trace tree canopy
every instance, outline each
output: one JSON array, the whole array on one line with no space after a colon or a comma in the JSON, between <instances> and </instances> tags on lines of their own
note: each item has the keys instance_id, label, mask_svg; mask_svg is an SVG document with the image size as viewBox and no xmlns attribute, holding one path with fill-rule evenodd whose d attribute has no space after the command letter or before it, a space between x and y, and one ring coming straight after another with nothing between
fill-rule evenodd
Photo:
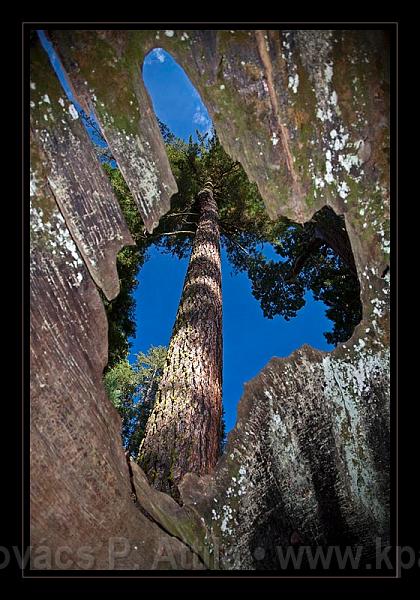
<instances>
[{"instance_id":1,"label":"tree canopy","mask_svg":"<svg viewBox=\"0 0 420 600\"><path fill-rule=\"evenodd\" d=\"M253 295L259 301L265 317L270 318L280 315L287 320L292 319L305 304L305 293L310 289L315 299L323 301L327 307L326 315L334 324L332 331L324 333L328 342L335 345L348 339L361 318L360 289L352 253L343 218L327 207L316 213L310 221L302 225L283 218L273 221L268 218L263 201L255 183L250 182L241 165L230 158L223 149L215 131L211 137L197 133L198 141L194 142L191 136L188 143L175 137L164 124L161 128L173 172L177 181L179 190L173 199L171 211L162 218L158 228L153 235L156 244L164 251L182 257L188 255L197 220L196 195L208 178L212 180L220 216L221 238L235 272L246 272L251 282ZM278 260L266 259L263 246L270 243L278 256Z\"/></svg>"},{"instance_id":2,"label":"tree canopy","mask_svg":"<svg viewBox=\"0 0 420 600\"><path fill-rule=\"evenodd\" d=\"M172 199L170 211L162 217L157 229L150 235L146 233L135 203L119 170L112 166L112 157L101 147L99 153L107 158L104 165L137 246L124 248L118 255L117 263L121 288L119 296L111 302L104 301L107 310L109 325L110 366L126 357L129 347L128 338L134 336L135 330L133 292L137 283L136 275L147 258L147 248L154 244L163 251L183 259L189 254L198 219L197 194L208 178L212 180L220 216L221 240L227 251L234 272L246 272L251 282L253 295L259 301L264 315L269 319L279 315L289 321L305 305L305 293L310 289L315 299L323 301L327 307L326 314L333 322L333 330L324 334L328 342L335 345L348 339L361 318L360 290L352 253L343 219L326 206L302 226L283 217L273 222L268 217L256 183L250 182L241 165L230 158L223 149L215 131L208 135L201 135L197 130L197 142L190 137L188 142L176 137L165 124L159 122L171 167L178 185L178 192ZM278 256L277 260L266 259L263 246L270 243Z\"/></svg>"}]
</instances>

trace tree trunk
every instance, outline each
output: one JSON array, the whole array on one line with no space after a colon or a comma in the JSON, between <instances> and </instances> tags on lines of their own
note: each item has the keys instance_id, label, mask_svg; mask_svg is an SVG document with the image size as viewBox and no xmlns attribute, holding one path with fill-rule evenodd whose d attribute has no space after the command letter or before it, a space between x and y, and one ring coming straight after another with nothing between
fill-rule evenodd
<instances>
[{"instance_id":1,"label":"tree trunk","mask_svg":"<svg viewBox=\"0 0 420 600\"><path fill-rule=\"evenodd\" d=\"M139 461L149 480L156 488L170 493L174 498L179 499L177 485L187 472L202 474L209 473L215 465L219 456L222 403L222 306L221 281L220 237L217 206L213 196L211 183L207 183L199 195L200 215L182 295L168 351L166 363L156 397L155 405L146 427L146 433L139 450Z\"/></svg>"}]
</instances>

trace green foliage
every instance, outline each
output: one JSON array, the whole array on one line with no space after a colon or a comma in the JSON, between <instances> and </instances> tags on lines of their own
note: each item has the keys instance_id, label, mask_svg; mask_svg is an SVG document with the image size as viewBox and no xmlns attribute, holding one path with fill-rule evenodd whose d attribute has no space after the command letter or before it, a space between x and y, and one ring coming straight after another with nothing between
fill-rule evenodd
<instances>
[{"instance_id":1,"label":"green foliage","mask_svg":"<svg viewBox=\"0 0 420 600\"><path fill-rule=\"evenodd\" d=\"M279 314L286 319L293 318L304 305L306 291L311 290L315 298L323 301L328 307L326 314L334 323L333 331L324 334L329 343L336 344L349 338L361 317L360 291L351 250L343 219L327 208L320 211L306 224L300 225L283 218L276 221L269 220L256 184L249 181L240 163L233 161L223 149L215 132L210 139L197 133L198 142L185 142L173 136L165 125L161 124L161 130L167 145L167 152L179 190L173 201L170 213L164 216L155 234L160 248L179 257L187 256L191 247L191 240L197 226L198 214L196 195L209 178L212 182L219 209L221 238L235 272L245 271L250 278L253 294L260 303L265 316L270 319ZM266 260L262 246L267 243L271 244L280 257L278 261Z\"/></svg>"},{"instance_id":2,"label":"green foliage","mask_svg":"<svg viewBox=\"0 0 420 600\"><path fill-rule=\"evenodd\" d=\"M248 257L238 253L229 255L236 272L246 271L251 281L253 295L260 303L265 317L270 318L280 315L288 320L296 316L298 311L305 305L305 292L311 290L315 299L320 300L327 306L326 315L333 323L333 331L323 333L328 343L336 345L349 339L362 317L362 308L360 300L360 289L349 242L344 226L343 218L338 217L331 209L325 208L315 214L309 222L302 225L283 220L273 224L271 242L279 257L276 261L267 259L261 251L254 245L250 248Z\"/></svg>"},{"instance_id":3,"label":"green foliage","mask_svg":"<svg viewBox=\"0 0 420 600\"><path fill-rule=\"evenodd\" d=\"M144 436L147 420L153 408L158 385L161 378L166 358L167 348L160 346L155 347L151 346L147 354L137 353L135 364L130 364L126 358L115 363L106 373L104 377L104 383L109 398L119 413L122 419L122 427L121 434L124 446L131 456L136 457L141 442Z\"/></svg>"}]
</instances>

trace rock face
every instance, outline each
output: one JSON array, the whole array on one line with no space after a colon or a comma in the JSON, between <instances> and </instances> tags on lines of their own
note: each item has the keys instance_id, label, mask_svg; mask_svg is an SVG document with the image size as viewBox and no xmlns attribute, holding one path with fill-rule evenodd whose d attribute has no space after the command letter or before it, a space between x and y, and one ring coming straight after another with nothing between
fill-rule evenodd
<instances>
[{"instance_id":1,"label":"rock face","mask_svg":"<svg viewBox=\"0 0 420 600\"><path fill-rule=\"evenodd\" d=\"M350 340L328 355L305 346L286 359L273 359L246 387L238 409L238 422L229 436L226 452L212 474L200 478L188 474L181 484L182 508L166 495L150 488L137 464L127 464L119 438L120 418L106 397L101 378L107 359L107 321L97 287L110 299L119 292L115 253L132 241L109 184L96 159L90 141L63 92L35 35L31 39L31 520L32 569L281 569L278 549L293 544L363 546L363 559L369 559L377 542L389 542L389 274L383 276L389 263L389 58L387 33L382 31L49 31L79 101L93 109L150 232L167 209L176 187L139 67L150 49L160 46L172 53L201 94L228 153L241 162L251 180L256 181L271 217L282 215L303 223L325 204L344 215L360 282L364 317Z\"/></svg>"}]
</instances>

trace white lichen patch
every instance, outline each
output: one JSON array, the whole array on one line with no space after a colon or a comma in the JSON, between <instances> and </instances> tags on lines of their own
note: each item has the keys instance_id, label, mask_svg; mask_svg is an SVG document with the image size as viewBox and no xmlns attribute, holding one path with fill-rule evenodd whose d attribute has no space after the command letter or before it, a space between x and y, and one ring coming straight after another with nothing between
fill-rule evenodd
<instances>
[{"instance_id":1,"label":"white lichen patch","mask_svg":"<svg viewBox=\"0 0 420 600\"><path fill-rule=\"evenodd\" d=\"M323 358L323 369L325 381L324 394L335 408L333 425L339 453L345 461L345 469L340 470L340 476L347 479L346 487L350 485L352 496L359 501L361 509L371 515L380 524L384 524L385 517L383 509L379 501L381 485L378 480L375 459L370 449L372 445L368 438L369 433L366 427L366 417L373 418L372 410L379 410L373 405L369 405L375 401L376 395L371 393L373 389L377 390L378 385L383 389L384 399L380 408L383 418L389 416L389 352L383 351L375 353L368 349L364 340L359 340L357 358L351 360L335 359L330 356Z\"/></svg>"},{"instance_id":2,"label":"white lichen patch","mask_svg":"<svg viewBox=\"0 0 420 600\"><path fill-rule=\"evenodd\" d=\"M274 399L273 395L271 391L267 389L264 390L264 394L272 403L274 400Z\"/></svg>"},{"instance_id":3,"label":"white lichen patch","mask_svg":"<svg viewBox=\"0 0 420 600\"><path fill-rule=\"evenodd\" d=\"M164 32L165 36L170 37L168 38L172 38L174 35L174 31L172 30L165 30Z\"/></svg>"},{"instance_id":4,"label":"white lichen patch","mask_svg":"<svg viewBox=\"0 0 420 600\"><path fill-rule=\"evenodd\" d=\"M326 64L324 74L326 83L330 83L332 81L333 75L333 67L332 63L328 63L330 64Z\"/></svg>"},{"instance_id":5,"label":"white lichen patch","mask_svg":"<svg viewBox=\"0 0 420 600\"><path fill-rule=\"evenodd\" d=\"M69 106L69 113L73 120L75 120L79 118L78 112L77 111L74 105L71 103Z\"/></svg>"},{"instance_id":6,"label":"white lichen patch","mask_svg":"<svg viewBox=\"0 0 420 600\"><path fill-rule=\"evenodd\" d=\"M293 93L295 93L296 94L298 89L299 83L299 77L298 73L296 73L292 76L289 76L288 85L288 87L292 89Z\"/></svg>"},{"instance_id":7,"label":"white lichen patch","mask_svg":"<svg viewBox=\"0 0 420 600\"><path fill-rule=\"evenodd\" d=\"M31 166L30 171L30 196L32 197L36 195L37 191L38 181L36 173Z\"/></svg>"},{"instance_id":8,"label":"white lichen patch","mask_svg":"<svg viewBox=\"0 0 420 600\"><path fill-rule=\"evenodd\" d=\"M355 352L360 352L366 345L366 344L363 338L360 338L353 348Z\"/></svg>"},{"instance_id":9,"label":"white lichen patch","mask_svg":"<svg viewBox=\"0 0 420 600\"><path fill-rule=\"evenodd\" d=\"M314 176L313 179L315 186L317 189L321 189L324 188L325 184L325 182L323 178L321 177Z\"/></svg>"},{"instance_id":10,"label":"white lichen patch","mask_svg":"<svg viewBox=\"0 0 420 600\"><path fill-rule=\"evenodd\" d=\"M279 141L279 137L278 139L276 132L273 132L272 134L271 141L273 146L276 146Z\"/></svg>"},{"instance_id":11,"label":"white lichen patch","mask_svg":"<svg viewBox=\"0 0 420 600\"><path fill-rule=\"evenodd\" d=\"M65 223L63 216L57 209L52 211L48 220L41 206L34 204L31 199L30 208L30 225L31 247L35 244L39 245L52 256L64 261L67 266L71 268L71 272L69 276L69 285L73 287L79 287L83 279L83 275L80 269L84 264L82 260L75 244Z\"/></svg>"},{"instance_id":12,"label":"white lichen patch","mask_svg":"<svg viewBox=\"0 0 420 600\"><path fill-rule=\"evenodd\" d=\"M225 85L223 84L220 85L220 90L224 90L225 89Z\"/></svg>"},{"instance_id":13,"label":"white lichen patch","mask_svg":"<svg viewBox=\"0 0 420 600\"><path fill-rule=\"evenodd\" d=\"M379 318L382 317L385 313L387 309L387 302L377 297L376 297L371 300L371 304L373 305L373 311L372 309L373 314L379 317Z\"/></svg>"},{"instance_id":14,"label":"white lichen patch","mask_svg":"<svg viewBox=\"0 0 420 600\"><path fill-rule=\"evenodd\" d=\"M247 475L247 469L244 465L240 465L236 475L233 475L230 479L230 484L225 491L226 497L225 502L220 501L220 506L216 506L212 511L212 520L218 522L222 535L232 535L234 532L234 527L238 525L237 517L239 508L239 504L246 495L249 488L254 485L249 481ZM219 500L214 497L214 503L219 504Z\"/></svg>"},{"instance_id":15,"label":"white lichen patch","mask_svg":"<svg viewBox=\"0 0 420 600\"><path fill-rule=\"evenodd\" d=\"M348 176L358 182L363 174L359 167L368 154L368 148L360 152L360 142L356 142L350 146L350 132L346 130L343 124L337 91L333 88L334 78L334 65L331 59L331 45L332 31L314 32L302 31L297 34L300 39L302 63L307 68L316 98L316 105L315 114L324 126L320 137L325 157L324 169L315 168L313 162L309 166L309 170L313 183L313 191L315 198L319 194L319 190L326 186L334 186L336 194L346 202L350 192ZM324 192L320 192L320 197L324 197Z\"/></svg>"},{"instance_id":16,"label":"white lichen patch","mask_svg":"<svg viewBox=\"0 0 420 600\"><path fill-rule=\"evenodd\" d=\"M350 190L346 182L344 181L338 183L337 188L338 193L341 198L346 199L350 191Z\"/></svg>"},{"instance_id":17,"label":"white lichen patch","mask_svg":"<svg viewBox=\"0 0 420 600\"><path fill-rule=\"evenodd\" d=\"M383 239L382 242L381 246L384 253L389 254L390 252L390 244L389 240Z\"/></svg>"},{"instance_id":18,"label":"white lichen patch","mask_svg":"<svg viewBox=\"0 0 420 600\"><path fill-rule=\"evenodd\" d=\"M331 183L335 180L332 173L333 169L331 161L331 155L330 151L327 151L325 167L325 174L324 178L326 183Z\"/></svg>"},{"instance_id":19,"label":"white lichen patch","mask_svg":"<svg viewBox=\"0 0 420 600\"><path fill-rule=\"evenodd\" d=\"M338 161L340 165L344 168L347 173L351 173L350 172L353 167L357 167L361 164L359 158L357 154L346 154L348 155L339 154L338 157Z\"/></svg>"}]
</instances>

